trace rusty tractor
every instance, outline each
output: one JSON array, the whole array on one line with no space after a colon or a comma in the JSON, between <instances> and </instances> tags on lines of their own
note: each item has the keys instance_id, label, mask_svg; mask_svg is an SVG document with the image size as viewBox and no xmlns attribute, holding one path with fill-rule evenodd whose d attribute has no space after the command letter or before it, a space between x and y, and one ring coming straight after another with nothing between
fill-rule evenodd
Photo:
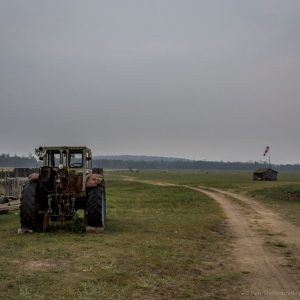
<instances>
[{"instance_id":1,"label":"rusty tractor","mask_svg":"<svg viewBox=\"0 0 300 300\"><path fill-rule=\"evenodd\" d=\"M64 147L40 147L35 150L36 154L41 162L37 172L30 174L21 194L20 205L20 218L21 228L19 229L20 233L35 231L45 231L49 225L49 221L57 221L62 222L72 220L79 209L84 210L84 215L87 231L92 228L95 229L103 230L105 226L106 205L105 184L103 174L103 169L92 169L92 157L91 150L86 147Z\"/></svg>"}]
</instances>

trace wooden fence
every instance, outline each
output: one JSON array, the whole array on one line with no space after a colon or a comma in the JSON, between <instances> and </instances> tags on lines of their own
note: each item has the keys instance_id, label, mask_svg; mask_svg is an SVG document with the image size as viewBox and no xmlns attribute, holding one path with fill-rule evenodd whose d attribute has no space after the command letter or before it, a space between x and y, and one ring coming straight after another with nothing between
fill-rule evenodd
<instances>
[{"instance_id":1,"label":"wooden fence","mask_svg":"<svg viewBox=\"0 0 300 300\"><path fill-rule=\"evenodd\" d=\"M27 177L11 177L13 174L14 176L13 171L6 169L1 169L0 172L0 194L3 194L9 196L13 196L17 198L18 199L20 199L22 189L27 180Z\"/></svg>"}]
</instances>

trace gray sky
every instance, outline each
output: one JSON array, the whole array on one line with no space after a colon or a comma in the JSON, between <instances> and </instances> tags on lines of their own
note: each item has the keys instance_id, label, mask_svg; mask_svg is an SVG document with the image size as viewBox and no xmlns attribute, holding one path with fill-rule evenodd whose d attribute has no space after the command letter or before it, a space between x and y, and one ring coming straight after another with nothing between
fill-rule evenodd
<instances>
[{"instance_id":1,"label":"gray sky","mask_svg":"<svg viewBox=\"0 0 300 300\"><path fill-rule=\"evenodd\" d=\"M27 154L40 144L54 145L61 144L73 145L84 144L90 146L95 154L138 154L176 156L196 159L244 161L261 159L266 145L270 144L273 162L287 162L300 163L300 90L300 0L294 0L137 0L87 0L83 1L69 0L0 0L0 152Z\"/></svg>"}]
</instances>

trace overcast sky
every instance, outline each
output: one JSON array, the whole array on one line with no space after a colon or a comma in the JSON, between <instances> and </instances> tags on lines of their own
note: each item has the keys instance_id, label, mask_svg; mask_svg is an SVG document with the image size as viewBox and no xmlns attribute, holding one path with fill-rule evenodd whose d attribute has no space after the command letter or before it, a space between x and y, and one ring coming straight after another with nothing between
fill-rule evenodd
<instances>
[{"instance_id":1,"label":"overcast sky","mask_svg":"<svg viewBox=\"0 0 300 300\"><path fill-rule=\"evenodd\" d=\"M260 160L267 144L271 147L271 157L274 163L300 163L300 0L290 0L106 0L42 0L0 0L0 152L27 154L40 145L89 145L95 154L139 154L173 156L197 159L240 161Z\"/></svg>"}]
</instances>

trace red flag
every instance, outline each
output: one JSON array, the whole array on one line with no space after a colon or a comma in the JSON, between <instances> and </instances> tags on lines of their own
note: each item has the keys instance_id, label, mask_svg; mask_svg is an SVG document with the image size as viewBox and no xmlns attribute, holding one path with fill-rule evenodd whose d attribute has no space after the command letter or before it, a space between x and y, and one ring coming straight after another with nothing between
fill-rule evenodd
<instances>
[{"instance_id":1,"label":"red flag","mask_svg":"<svg viewBox=\"0 0 300 300\"><path fill-rule=\"evenodd\" d=\"M267 156L266 155L269 151L269 146L267 146L264 152L263 156Z\"/></svg>"}]
</instances>

